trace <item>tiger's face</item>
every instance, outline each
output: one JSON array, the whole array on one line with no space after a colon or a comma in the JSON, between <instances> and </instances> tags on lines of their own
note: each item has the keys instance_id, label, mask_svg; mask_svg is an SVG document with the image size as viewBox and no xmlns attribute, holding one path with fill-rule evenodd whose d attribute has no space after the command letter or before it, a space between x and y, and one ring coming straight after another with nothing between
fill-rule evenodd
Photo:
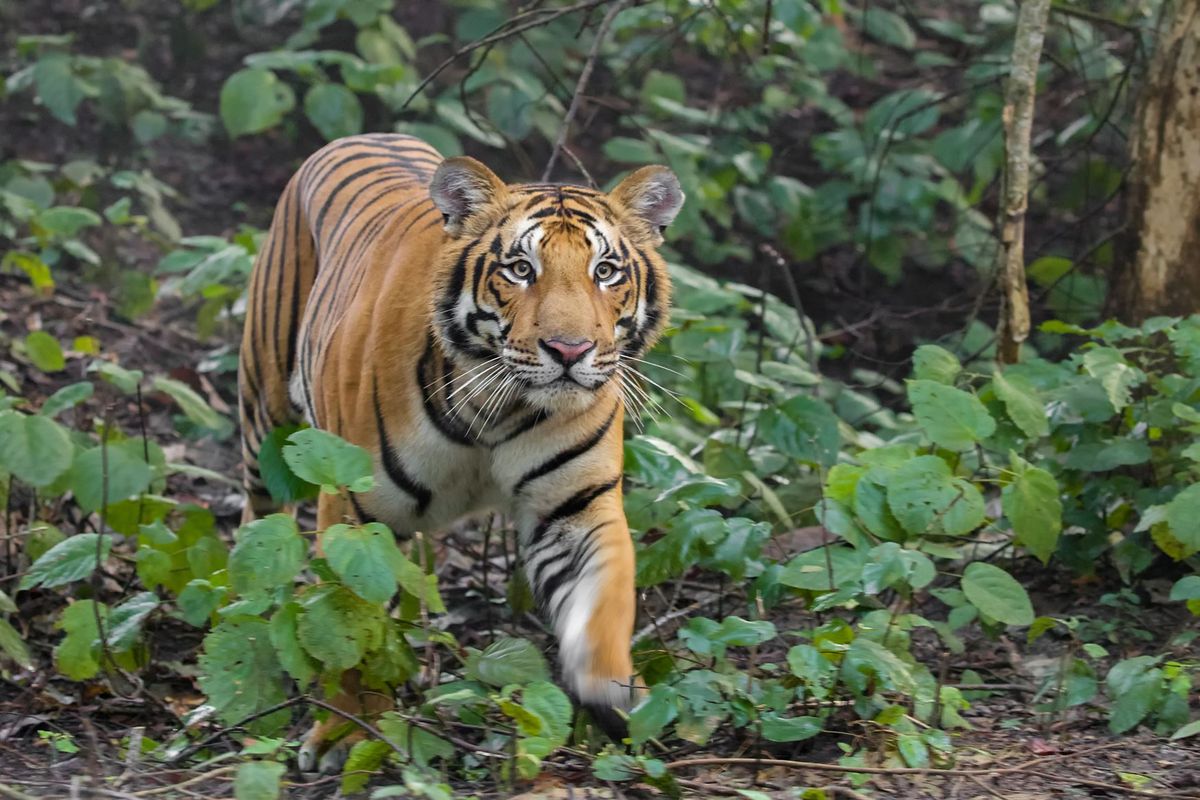
<instances>
[{"instance_id":1,"label":"tiger's face","mask_svg":"<svg viewBox=\"0 0 1200 800\"><path fill-rule=\"evenodd\" d=\"M505 186L489 169L471 158L454 158L442 163L429 186L432 198L444 216L449 240L443 256L448 259L438 294L437 323L447 349L508 383L528 404L548 410L585 407L626 366L653 344L665 323L669 301L669 281L665 264L657 252L663 228L675 217L684 199L675 175L664 167L645 167L632 174L608 194L573 186L529 185Z\"/></svg>"}]
</instances>

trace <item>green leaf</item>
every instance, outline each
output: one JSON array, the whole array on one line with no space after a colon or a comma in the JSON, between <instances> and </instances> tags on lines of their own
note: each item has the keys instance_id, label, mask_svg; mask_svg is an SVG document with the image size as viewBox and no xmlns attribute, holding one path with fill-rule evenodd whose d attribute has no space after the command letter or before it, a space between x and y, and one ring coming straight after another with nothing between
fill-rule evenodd
<instances>
[{"instance_id":1,"label":"green leaf","mask_svg":"<svg viewBox=\"0 0 1200 800\"><path fill-rule=\"evenodd\" d=\"M305 686L316 676L319 666L303 649L299 640L298 623L302 608L298 603L290 602L283 606L272 616L269 624L270 639L277 652L279 660L284 669L294 678L301 687Z\"/></svg>"},{"instance_id":2,"label":"green leaf","mask_svg":"<svg viewBox=\"0 0 1200 800\"><path fill-rule=\"evenodd\" d=\"M971 447L993 433L995 429L995 422L977 397L967 392L929 380L909 380L907 386L909 399L912 404L914 414L926 433L933 442L948 449L960 451Z\"/></svg>"},{"instance_id":3,"label":"green leaf","mask_svg":"<svg viewBox=\"0 0 1200 800\"><path fill-rule=\"evenodd\" d=\"M1158 706L1163 690L1163 670L1154 665L1157 659L1142 656L1123 660L1112 667L1106 677L1107 693L1113 701L1110 711L1109 728L1114 733L1124 733L1134 728Z\"/></svg>"},{"instance_id":4,"label":"green leaf","mask_svg":"<svg viewBox=\"0 0 1200 800\"><path fill-rule=\"evenodd\" d=\"M549 671L544 657L538 648L526 639L505 637L495 641L481 652L471 654L467 660L466 673L469 678L497 687L502 687L507 685L549 680Z\"/></svg>"},{"instance_id":5,"label":"green leaf","mask_svg":"<svg viewBox=\"0 0 1200 800\"><path fill-rule=\"evenodd\" d=\"M1200 599L1200 575L1190 575L1179 579L1173 586L1171 590L1169 599L1172 601L1183 601Z\"/></svg>"},{"instance_id":6,"label":"green leaf","mask_svg":"<svg viewBox=\"0 0 1200 800\"><path fill-rule=\"evenodd\" d=\"M828 591L850 585L861 577L864 559L863 554L853 548L842 546L830 546L826 548L816 548L800 554L790 560L785 566L779 577L780 584L810 591ZM831 564L833 576L829 576Z\"/></svg>"},{"instance_id":7,"label":"green leaf","mask_svg":"<svg viewBox=\"0 0 1200 800\"><path fill-rule=\"evenodd\" d=\"M146 463L142 439L128 439L118 442L111 442L104 446L97 446L78 454L70 470L70 484L79 505L89 512L97 510L106 502L111 505L127 498L142 494L149 488L153 475L150 465ZM107 458L107 482L105 478L104 463Z\"/></svg>"},{"instance_id":8,"label":"green leaf","mask_svg":"<svg viewBox=\"0 0 1200 800\"><path fill-rule=\"evenodd\" d=\"M34 67L33 76L39 99L54 116L64 123L74 126L76 122L75 109L85 96L83 84L73 73L70 57L64 53L49 53L40 57Z\"/></svg>"},{"instance_id":9,"label":"green leaf","mask_svg":"<svg viewBox=\"0 0 1200 800\"><path fill-rule=\"evenodd\" d=\"M341 787L341 795L347 795L360 791L366 787L372 775L381 769L388 755L393 752L389 745L379 740L369 739L356 742L349 752L344 766Z\"/></svg>"},{"instance_id":10,"label":"green leaf","mask_svg":"<svg viewBox=\"0 0 1200 800\"><path fill-rule=\"evenodd\" d=\"M303 609L297 628L299 640L309 654L324 664L327 670L345 670L357 666L367 652L380 646L383 641L385 616L382 607L363 600L345 587L327 584L306 592L301 603Z\"/></svg>"},{"instance_id":11,"label":"green leaf","mask_svg":"<svg viewBox=\"0 0 1200 800\"><path fill-rule=\"evenodd\" d=\"M24 590L40 586L52 588L88 577L98 565L97 555L101 564L108 557L113 541L112 536L92 533L83 533L67 538L42 555L30 568L21 581L19 588Z\"/></svg>"},{"instance_id":12,"label":"green leaf","mask_svg":"<svg viewBox=\"0 0 1200 800\"><path fill-rule=\"evenodd\" d=\"M370 523L362 526L339 524L332 526L321 535L322 547L328 563L344 584L365 600L376 603L386 603L397 591L397 581L391 565L395 555L398 551L391 530L379 523Z\"/></svg>"},{"instance_id":13,"label":"green leaf","mask_svg":"<svg viewBox=\"0 0 1200 800\"><path fill-rule=\"evenodd\" d=\"M666 683L661 683L652 687L647 697L638 704L629 714L629 734L634 746L639 746L649 740L660 736L668 724L676 718L678 711L678 695L674 687Z\"/></svg>"},{"instance_id":14,"label":"green leaf","mask_svg":"<svg viewBox=\"0 0 1200 800\"><path fill-rule=\"evenodd\" d=\"M295 97L290 87L278 81L274 73L264 69L243 69L228 77L221 89L219 105L220 116L230 136L235 138L242 135L257 133L279 124L285 114L294 107Z\"/></svg>"},{"instance_id":15,"label":"green leaf","mask_svg":"<svg viewBox=\"0 0 1200 800\"><path fill-rule=\"evenodd\" d=\"M281 426L273 429L262 442L258 455L258 466L261 477L272 497L277 503L286 504L317 497L319 489L314 485L297 476L287 464L283 457L283 448L288 437L302 428L298 426Z\"/></svg>"},{"instance_id":16,"label":"green leaf","mask_svg":"<svg viewBox=\"0 0 1200 800\"><path fill-rule=\"evenodd\" d=\"M204 627L212 615L224 600L227 591L225 587L214 587L209 580L202 579L193 579L186 584L177 597L176 602L181 616L187 623L196 627Z\"/></svg>"},{"instance_id":17,"label":"green leaf","mask_svg":"<svg viewBox=\"0 0 1200 800\"><path fill-rule=\"evenodd\" d=\"M140 637L142 625L147 617L159 606L159 600L153 592L141 592L110 611L106 625L105 634L108 645L114 652L127 652L136 645Z\"/></svg>"},{"instance_id":18,"label":"green leaf","mask_svg":"<svg viewBox=\"0 0 1200 800\"><path fill-rule=\"evenodd\" d=\"M54 650L55 666L61 674L72 680L79 681L91 679L100 671L100 665L96 657L96 647L99 637L96 621L97 615L103 621L108 615L108 608L91 600L75 601L65 609L55 627L65 631L66 636Z\"/></svg>"},{"instance_id":19,"label":"green leaf","mask_svg":"<svg viewBox=\"0 0 1200 800\"><path fill-rule=\"evenodd\" d=\"M223 434L232 430L232 422L213 409L209 403L189 386L181 381L165 377L156 377L153 381L154 388L167 394L176 401L188 419L201 428Z\"/></svg>"},{"instance_id":20,"label":"green leaf","mask_svg":"<svg viewBox=\"0 0 1200 800\"><path fill-rule=\"evenodd\" d=\"M1072 469L1094 472L1107 472L1122 466L1131 466L1148 462L1152 455L1149 445L1140 439L1121 438L1105 442L1092 442L1076 445L1069 450L1064 460L1064 465Z\"/></svg>"},{"instance_id":21,"label":"green leaf","mask_svg":"<svg viewBox=\"0 0 1200 800\"><path fill-rule=\"evenodd\" d=\"M1200 484L1193 484L1178 494L1166 505L1166 517L1172 535L1194 553L1200 550Z\"/></svg>"},{"instance_id":22,"label":"green leaf","mask_svg":"<svg viewBox=\"0 0 1200 800\"><path fill-rule=\"evenodd\" d=\"M270 640L267 621L256 617L233 617L220 622L204 639L203 651L199 658L199 685L225 724L233 724L254 713L263 710L284 700L287 685L274 648ZM252 730L268 733L278 729L291 717L289 711L284 709L250 724Z\"/></svg>"},{"instance_id":23,"label":"green leaf","mask_svg":"<svg viewBox=\"0 0 1200 800\"><path fill-rule=\"evenodd\" d=\"M608 138L603 145L603 150L606 156L614 161L625 163L642 164L659 163L664 159L656 147L642 140L618 136Z\"/></svg>"},{"instance_id":24,"label":"green leaf","mask_svg":"<svg viewBox=\"0 0 1200 800\"><path fill-rule=\"evenodd\" d=\"M280 795L280 780L286 771L286 764L270 761L252 761L241 764L238 768L233 788L235 800L277 800Z\"/></svg>"},{"instance_id":25,"label":"green leaf","mask_svg":"<svg viewBox=\"0 0 1200 800\"><path fill-rule=\"evenodd\" d=\"M45 401L39 411L39 415L48 418L53 418L58 414L77 405L91 397L95 391L92 382L83 381L68 385L58 390Z\"/></svg>"},{"instance_id":26,"label":"green leaf","mask_svg":"<svg viewBox=\"0 0 1200 800\"><path fill-rule=\"evenodd\" d=\"M1049 435L1049 424L1044 403L1035 386L1023 376L1015 374L1008 376L997 370L993 376L993 384L997 395L1004 404L1009 416L1021 431L1031 438L1040 438Z\"/></svg>"},{"instance_id":27,"label":"green leaf","mask_svg":"<svg viewBox=\"0 0 1200 800\"><path fill-rule=\"evenodd\" d=\"M18 632L7 620L0 618L0 651L23 668L29 668L33 666L33 661L29 652L28 648Z\"/></svg>"},{"instance_id":28,"label":"green leaf","mask_svg":"<svg viewBox=\"0 0 1200 800\"><path fill-rule=\"evenodd\" d=\"M1054 552L1062 527L1062 507L1059 488L1055 478L1047 471L1027 464L1018 459L1014 466L1017 471L1014 481L1002 490L1002 507L1021 543L1046 565Z\"/></svg>"},{"instance_id":29,"label":"green leaf","mask_svg":"<svg viewBox=\"0 0 1200 800\"><path fill-rule=\"evenodd\" d=\"M983 562L972 562L964 572L961 585L968 600L985 615L1006 625L1030 625L1034 619L1034 612L1027 592L1019 582L1003 569Z\"/></svg>"},{"instance_id":30,"label":"green leaf","mask_svg":"<svg viewBox=\"0 0 1200 800\"><path fill-rule=\"evenodd\" d=\"M344 486L354 492L367 492L373 487L373 466L370 454L362 448L352 444L331 433L313 428L307 428L291 434L288 438L289 444L283 448L283 457L295 474L307 481L317 485L327 493L336 494L339 487Z\"/></svg>"},{"instance_id":31,"label":"green leaf","mask_svg":"<svg viewBox=\"0 0 1200 800\"><path fill-rule=\"evenodd\" d=\"M41 212L36 219L37 225L53 235L61 239L68 239L76 236L84 229L101 225L103 220L100 215L90 209L72 206L56 206Z\"/></svg>"},{"instance_id":32,"label":"green leaf","mask_svg":"<svg viewBox=\"0 0 1200 800\"><path fill-rule=\"evenodd\" d=\"M1173 741L1194 736L1200 733L1200 719L1191 722L1181 727L1171 735L1170 739Z\"/></svg>"},{"instance_id":33,"label":"green leaf","mask_svg":"<svg viewBox=\"0 0 1200 800\"><path fill-rule=\"evenodd\" d=\"M837 418L825 402L802 395L797 395L780 406L768 408L760 417L759 426L763 438L786 455L804 461L817 463L828 467L836 463L840 446L840 435Z\"/></svg>"},{"instance_id":34,"label":"green leaf","mask_svg":"<svg viewBox=\"0 0 1200 800\"><path fill-rule=\"evenodd\" d=\"M985 521L985 507L982 495L974 484L952 475L949 465L938 456L919 456L904 463L888 478L887 493L888 506L895 518L910 534L919 535L942 532L948 535L962 536L978 528Z\"/></svg>"},{"instance_id":35,"label":"green leaf","mask_svg":"<svg viewBox=\"0 0 1200 800\"><path fill-rule=\"evenodd\" d=\"M762 736L769 741L780 742L794 742L813 738L822 731L822 722L819 718L812 716L805 716L786 718L773 714L765 714L760 721Z\"/></svg>"},{"instance_id":36,"label":"green leaf","mask_svg":"<svg viewBox=\"0 0 1200 800\"><path fill-rule=\"evenodd\" d=\"M0 467L25 482L37 487L50 485L71 467L73 456L73 446L66 430L56 422L43 416L33 416L10 411L0 413Z\"/></svg>"},{"instance_id":37,"label":"green leaf","mask_svg":"<svg viewBox=\"0 0 1200 800\"><path fill-rule=\"evenodd\" d=\"M308 90L304 99L305 114L326 140L331 141L335 139L361 133L363 124L363 110L356 95L343 85L332 83L318 83Z\"/></svg>"},{"instance_id":38,"label":"green leaf","mask_svg":"<svg viewBox=\"0 0 1200 800\"><path fill-rule=\"evenodd\" d=\"M905 19L897 14L873 4L866 6L862 14L862 21L863 29L867 35L885 44L906 52L911 51L916 47L917 41L916 35Z\"/></svg>"},{"instance_id":39,"label":"green leaf","mask_svg":"<svg viewBox=\"0 0 1200 800\"><path fill-rule=\"evenodd\" d=\"M126 394L131 395L135 393L144 373L139 370L129 370L109 362L95 361L88 367L89 372L95 371L105 380Z\"/></svg>"},{"instance_id":40,"label":"green leaf","mask_svg":"<svg viewBox=\"0 0 1200 800\"><path fill-rule=\"evenodd\" d=\"M537 103L524 92L511 84L507 83L496 83L487 90L487 118L511 139L522 140L532 131Z\"/></svg>"},{"instance_id":41,"label":"green leaf","mask_svg":"<svg viewBox=\"0 0 1200 800\"><path fill-rule=\"evenodd\" d=\"M601 754L592 763L592 770L595 777L605 781L614 781L621 782L633 780L641 776L643 772L636 758L630 755L618 754Z\"/></svg>"},{"instance_id":42,"label":"green leaf","mask_svg":"<svg viewBox=\"0 0 1200 800\"><path fill-rule=\"evenodd\" d=\"M44 331L35 331L25 338L26 353L34 365L44 372L57 372L64 369L66 362L59 342L52 336Z\"/></svg>"},{"instance_id":43,"label":"green leaf","mask_svg":"<svg viewBox=\"0 0 1200 800\"><path fill-rule=\"evenodd\" d=\"M554 684L546 681L532 681L523 688L521 698L521 706L539 719L541 726L539 736L547 740L550 750L565 745L570 733L573 712L571 703L565 693Z\"/></svg>"},{"instance_id":44,"label":"green leaf","mask_svg":"<svg viewBox=\"0 0 1200 800\"><path fill-rule=\"evenodd\" d=\"M1110 402L1115 410L1119 411L1129 404L1131 397L1131 390L1144 379L1144 375L1126 362L1122 353L1118 349L1107 347L1098 347L1088 351L1083 358L1083 364L1086 372L1099 380Z\"/></svg>"},{"instance_id":45,"label":"green leaf","mask_svg":"<svg viewBox=\"0 0 1200 800\"><path fill-rule=\"evenodd\" d=\"M901 734L898 738L897 747L907 766L914 768L926 768L929 763L929 754L928 749L921 737L915 734Z\"/></svg>"},{"instance_id":46,"label":"green leaf","mask_svg":"<svg viewBox=\"0 0 1200 800\"><path fill-rule=\"evenodd\" d=\"M238 594L247 594L255 591L272 589L289 584L304 565L307 545L300 535L294 518L285 514L273 514L249 523L240 529L236 543L229 556L228 568L231 586Z\"/></svg>"},{"instance_id":47,"label":"green leaf","mask_svg":"<svg viewBox=\"0 0 1200 800\"><path fill-rule=\"evenodd\" d=\"M922 345L915 350L913 357L913 375L914 379L929 380L944 384L952 385L956 377L961 371L961 364L955 355L942 347L935 345Z\"/></svg>"}]
</instances>

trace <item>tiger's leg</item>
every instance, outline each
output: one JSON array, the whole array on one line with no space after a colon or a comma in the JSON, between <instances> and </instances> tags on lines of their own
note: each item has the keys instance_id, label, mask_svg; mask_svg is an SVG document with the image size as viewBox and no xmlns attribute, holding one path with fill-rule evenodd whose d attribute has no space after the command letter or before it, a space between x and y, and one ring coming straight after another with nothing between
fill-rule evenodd
<instances>
[{"instance_id":1,"label":"tiger's leg","mask_svg":"<svg viewBox=\"0 0 1200 800\"><path fill-rule=\"evenodd\" d=\"M577 491L550 504L545 497L526 501L524 510L518 510L524 568L537 602L551 624L560 644L560 660L564 683L609 734L617 738L624 736L624 721L615 709L627 710L636 702L639 684L632 666L630 651L635 618L634 549L622 508L619 476L596 482L595 472L578 470L570 484Z\"/></svg>"},{"instance_id":2,"label":"tiger's leg","mask_svg":"<svg viewBox=\"0 0 1200 800\"><path fill-rule=\"evenodd\" d=\"M315 722L305 736L299 754L299 769L305 772L317 771L326 774L336 773L340 770L351 747L365 737L365 733L355 722L351 731L336 741L329 740L350 721L331 712L324 720ZM364 687L358 670L350 669L341 674L341 691L328 701L332 706L367 722L396 706L391 694ZM318 530L325 530L332 525L355 518L352 507L341 497L322 493L318 500ZM319 538L316 555L322 556Z\"/></svg>"}]
</instances>

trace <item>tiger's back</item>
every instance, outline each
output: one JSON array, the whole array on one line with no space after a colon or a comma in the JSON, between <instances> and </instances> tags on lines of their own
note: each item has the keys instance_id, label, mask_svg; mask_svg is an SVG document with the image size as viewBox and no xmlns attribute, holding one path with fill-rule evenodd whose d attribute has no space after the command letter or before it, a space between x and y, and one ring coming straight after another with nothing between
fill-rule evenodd
<instances>
[{"instance_id":1,"label":"tiger's back","mask_svg":"<svg viewBox=\"0 0 1200 800\"><path fill-rule=\"evenodd\" d=\"M318 527L348 520L381 520L399 534L435 530L453 519L488 507L509 513L517 524L522 563L536 600L558 636L564 681L577 698L611 720L611 709L630 706L636 688L629 650L635 614L633 549L621 502L622 428L626 400L638 390L631 367L662 332L669 300L669 277L656 248L684 199L674 175L663 167L643 167L607 193L580 187L543 184L506 185L481 163L469 158L442 159L431 147L409 136L371 135L336 141L309 159L285 189L251 281L239 374L248 520L276 508L257 469L262 441L278 426L305 420L368 450L375 463L375 486L367 493L319 496ZM304 751L313 754L327 729L318 727ZM349 689L340 708L357 709Z\"/></svg>"}]
</instances>

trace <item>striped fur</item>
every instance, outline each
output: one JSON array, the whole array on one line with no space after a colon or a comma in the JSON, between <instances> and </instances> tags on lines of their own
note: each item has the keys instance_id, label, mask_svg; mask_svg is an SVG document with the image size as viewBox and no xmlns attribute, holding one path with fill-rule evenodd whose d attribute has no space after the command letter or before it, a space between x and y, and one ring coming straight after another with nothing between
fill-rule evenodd
<instances>
[{"instance_id":1,"label":"striped fur","mask_svg":"<svg viewBox=\"0 0 1200 800\"><path fill-rule=\"evenodd\" d=\"M258 474L258 451L272 428L304 420L364 447L375 457L377 487L345 504L340 497L321 494L318 513L321 528L346 519L382 520L400 535L438 528L464 515L488 509L507 511L518 523L524 567L540 607L558 635L564 681L580 700L601 710L631 704L630 639L634 621L634 555L620 500L625 371L656 340L666 319L670 281L656 246L683 199L674 176L663 167L643 167L607 194L574 186L505 184L473 158L443 159L428 144L404 135L367 135L335 141L309 159L285 189L251 280L239 378L248 519L276 510ZM346 710L359 708L344 696Z\"/></svg>"}]
</instances>

